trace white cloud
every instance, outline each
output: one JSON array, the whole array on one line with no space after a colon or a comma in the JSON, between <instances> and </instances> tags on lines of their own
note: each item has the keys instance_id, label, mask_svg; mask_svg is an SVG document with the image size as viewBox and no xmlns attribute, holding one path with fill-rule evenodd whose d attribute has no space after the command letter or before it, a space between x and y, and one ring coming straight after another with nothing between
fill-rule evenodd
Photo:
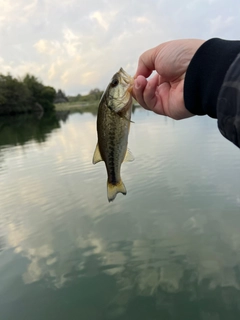
<instances>
[{"instance_id":1,"label":"white cloud","mask_svg":"<svg viewBox=\"0 0 240 320\"><path fill-rule=\"evenodd\" d=\"M134 74L139 55L144 51L164 41L176 38L208 38L215 36L230 38L238 37L240 22L235 16L234 12L239 12L240 6L235 0L230 0L227 4L222 0L217 1L213 0L196 1L183 0L180 7L176 0L172 1L172 7L175 3L175 10L169 9L169 2L165 0L153 2L151 6L146 3L135 0L130 1L112 2L102 0L86 2L82 0L47 0L43 1L31 0L20 0L16 2L8 0L0 0L0 22L1 72L9 72L17 76L23 76L22 72L33 72L45 83L64 90L69 94L84 93L95 87L104 89L112 75L121 66L127 69L130 74Z\"/></svg>"},{"instance_id":2,"label":"white cloud","mask_svg":"<svg viewBox=\"0 0 240 320\"><path fill-rule=\"evenodd\" d=\"M219 15L215 18L210 20L211 29L210 33L214 35L223 30L224 30L233 25L235 18L232 16L224 17L221 15Z\"/></svg>"},{"instance_id":3,"label":"white cloud","mask_svg":"<svg viewBox=\"0 0 240 320\"><path fill-rule=\"evenodd\" d=\"M140 17L136 17L135 20L136 22L141 24L145 24L150 22L149 19L145 18L147 17L141 16Z\"/></svg>"},{"instance_id":4,"label":"white cloud","mask_svg":"<svg viewBox=\"0 0 240 320\"><path fill-rule=\"evenodd\" d=\"M80 48L81 44L80 37L75 34L70 28L64 28L63 33L65 42L63 44L69 56L74 56L80 52Z\"/></svg>"},{"instance_id":5,"label":"white cloud","mask_svg":"<svg viewBox=\"0 0 240 320\"><path fill-rule=\"evenodd\" d=\"M39 0L32 0L34 1L30 1L28 5L27 3L27 5L23 7L23 13L24 11L27 16L28 16L32 15L35 11L37 7L38 1Z\"/></svg>"},{"instance_id":6,"label":"white cloud","mask_svg":"<svg viewBox=\"0 0 240 320\"><path fill-rule=\"evenodd\" d=\"M35 13L37 7L38 1L36 0L30 1L29 0L27 4L26 1L21 0L16 2L9 0L0 0L0 26L1 26L5 28L11 27L11 24L15 23L19 24L20 23L26 23Z\"/></svg>"},{"instance_id":7,"label":"white cloud","mask_svg":"<svg viewBox=\"0 0 240 320\"><path fill-rule=\"evenodd\" d=\"M101 13L100 12L97 12L93 13L91 16L90 14L90 19L93 20L95 19L103 29L107 30L109 26L109 23L106 22L103 17Z\"/></svg>"},{"instance_id":8,"label":"white cloud","mask_svg":"<svg viewBox=\"0 0 240 320\"><path fill-rule=\"evenodd\" d=\"M70 28L64 28L62 32L63 36L62 37L62 41L50 40L52 41L50 41L46 39L41 39L37 42L34 44L34 48L41 54L46 54L51 56L58 57L62 55L64 55L72 57L77 55L80 51L81 44L80 37L75 34L74 33Z\"/></svg>"},{"instance_id":9,"label":"white cloud","mask_svg":"<svg viewBox=\"0 0 240 320\"><path fill-rule=\"evenodd\" d=\"M49 53L49 44L47 40L42 39L38 41L34 46L37 50L38 52L43 53Z\"/></svg>"}]
</instances>

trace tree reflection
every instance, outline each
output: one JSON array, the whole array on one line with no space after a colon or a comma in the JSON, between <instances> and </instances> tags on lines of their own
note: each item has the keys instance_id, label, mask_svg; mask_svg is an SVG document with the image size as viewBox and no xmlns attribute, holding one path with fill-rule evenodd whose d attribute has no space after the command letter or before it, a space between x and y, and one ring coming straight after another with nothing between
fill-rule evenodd
<instances>
[{"instance_id":1,"label":"tree reflection","mask_svg":"<svg viewBox=\"0 0 240 320\"><path fill-rule=\"evenodd\" d=\"M92 105L94 106L81 107L75 110L74 109L70 112L69 110L53 112L50 112L42 114L37 113L33 114L25 114L17 116L0 116L0 146L13 145L23 145L30 140L34 140L39 143L46 141L49 134L54 130L60 128L60 121L66 122L68 118L71 113L80 113L78 114L90 113L96 117L98 109L96 105ZM134 113L138 105L133 105L132 113Z\"/></svg>"},{"instance_id":2,"label":"tree reflection","mask_svg":"<svg viewBox=\"0 0 240 320\"><path fill-rule=\"evenodd\" d=\"M48 113L39 118L37 115L33 115L27 114L19 116L14 116L0 117L0 146L11 145L23 145L30 140L34 140L39 143L46 141L49 133L56 129L60 128L59 120L54 112L52 113Z\"/></svg>"}]
</instances>

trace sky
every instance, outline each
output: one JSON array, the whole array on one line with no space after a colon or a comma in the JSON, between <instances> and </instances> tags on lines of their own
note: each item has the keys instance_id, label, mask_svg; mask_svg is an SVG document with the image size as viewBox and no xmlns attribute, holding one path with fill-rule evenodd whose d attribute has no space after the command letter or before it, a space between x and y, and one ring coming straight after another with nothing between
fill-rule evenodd
<instances>
[{"instance_id":1,"label":"sky","mask_svg":"<svg viewBox=\"0 0 240 320\"><path fill-rule=\"evenodd\" d=\"M56 89L62 89L67 95L86 94L93 88L105 89L113 74L123 67L129 74L134 75L140 55L146 50L166 41L183 38L199 38L206 39L217 37L228 39L240 39L240 2L235 0L140 0L16 0L0 0L0 73L5 74L9 73L17 77L23 77L27 72L36 76L46 85L52 86Z\"/></svg>"}]
</instances>

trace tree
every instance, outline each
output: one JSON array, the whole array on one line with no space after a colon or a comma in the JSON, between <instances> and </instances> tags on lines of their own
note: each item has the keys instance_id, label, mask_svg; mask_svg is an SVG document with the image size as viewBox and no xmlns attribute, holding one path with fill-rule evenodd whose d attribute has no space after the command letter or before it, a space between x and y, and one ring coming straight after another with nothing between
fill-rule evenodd
<instances>
[{"instance_id":1,"label":"tree","mask_svg":"<svg viewBox=\"0 0 240 320\"><path fill-rule=\"evenodd\" d=\"M98 89L99 88L95 88L95 89L90 90L89 95L93 97L95 101L96 100L99 100L101 97L103 92Z\"/></svg>"},{"instance_id":2,"label":"tree","mask_svg":"<svg viewBox=\"0 0 240 320\"><path fill-rule=\"evenodd\" d=\"M22 112L30 109L31 93L28 89L25 84L12 77L11 75L3 76L5 75L0 75L0 93L1 91L0 100L0 112L3 113L11 113Z\"/></svg>"},{"instance_id":3,"label":"tree","mask_svg":"<svg viewBox=\"0 0 240 320\"><path fill-rule=\"evenodd\" d=\"M45 111L54 109L54 104L53 104L56 93L55 89L53 87L45 86L34 76L28 74L24 77L23 81L27 86L31 92L32 94L32 103L36 104L37 103L38 103L42 106Z\"/></svg>"},{"instance_id":4,"label":"tree","mask_svg":"<svg viewBox=\"0 0 240 320\"><path fill-rule=\"evenodd\" d=\"M39 100L38 102L42 105L45 110L53 110L54 108L54 101L56 94L55 88L47 86L45 88L44 86L40 94Z\"/></svg>"},{"instance_id":5,"label":"tree","mask_svg":"<svg viewBox=\"0 0 240 320\"><path fill-rule=\"evenodd\" d=\"M49 86L45 86L34 76L28 74L22 79L17 79L13 77L9 74L5 76L5 75L0 74L0 114L7 114L29 112L33 111L37 104L42 107L45 111L54 109L54 104L53 104L56 94L55 89Z\"/></svg>"},{"instance_id":6,"label":"tree","mask_svg":"<svg viewBox=\"0 0 240 320\"><path fill-rule=\"evenodd\" d=\"M60 89L59 89L56 94L54 101L54 103L62 103L67 102L69 101L64 92Z\"/></svg>"}]
</instances>

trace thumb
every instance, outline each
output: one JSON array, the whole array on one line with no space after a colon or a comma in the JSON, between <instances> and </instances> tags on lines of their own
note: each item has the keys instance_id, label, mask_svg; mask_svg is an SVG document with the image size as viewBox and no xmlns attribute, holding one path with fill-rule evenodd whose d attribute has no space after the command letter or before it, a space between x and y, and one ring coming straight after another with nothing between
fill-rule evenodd
<instances>
[{"instance_id":1,"label":"thumb","mask_svg":"<svg viewBox=\"0 0 240 320\"><path fill-rule=\"evenodd\" d=\"M138 64L137 70L135 75L134 78L136 78L140 75L144 76L146 78L150 76L153 70L154 72L155 68L156 50L156 48L153 48L145 52L141 55L139 59Z\"/></svg>"}]
</instances>

